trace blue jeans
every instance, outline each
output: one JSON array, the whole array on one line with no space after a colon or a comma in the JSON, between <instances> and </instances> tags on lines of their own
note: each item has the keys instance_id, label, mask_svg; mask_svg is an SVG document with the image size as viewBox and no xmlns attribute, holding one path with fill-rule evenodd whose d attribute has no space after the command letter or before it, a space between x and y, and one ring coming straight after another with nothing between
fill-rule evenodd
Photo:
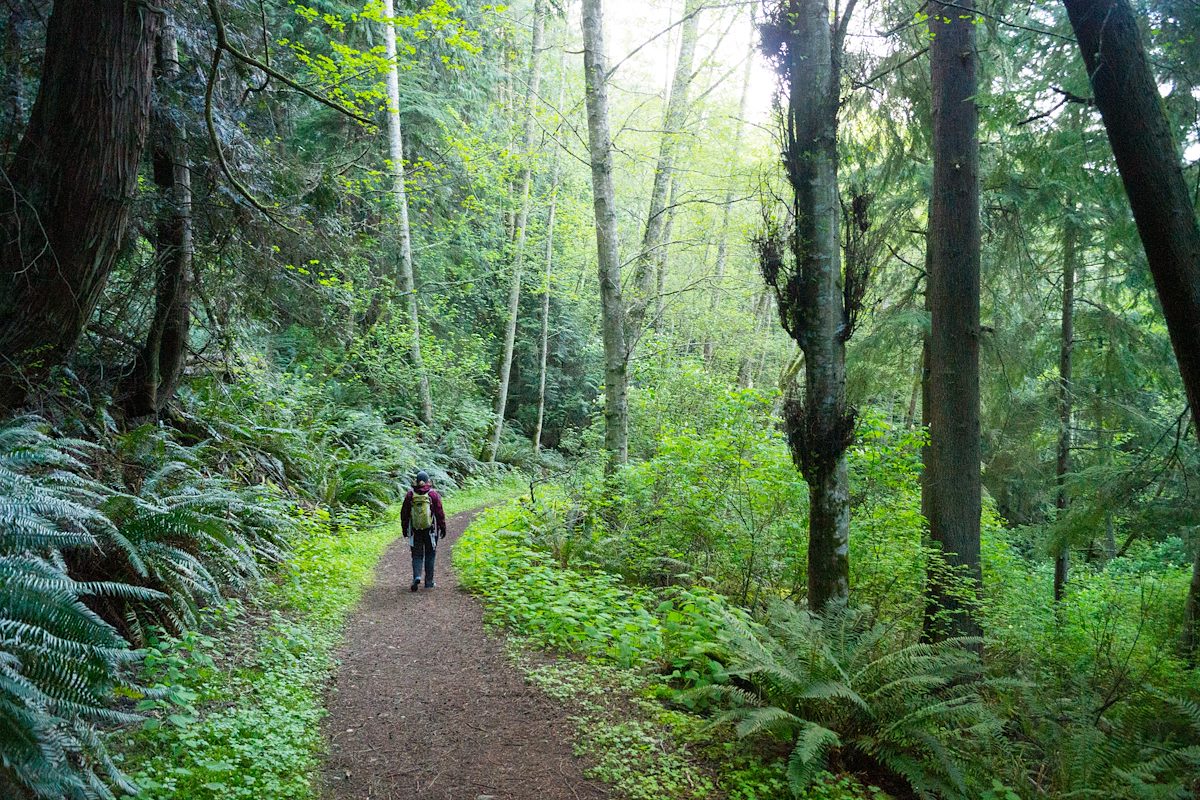
<instances>
[{"instance_id":1,"label":"blue jeans","mask_svg":"<svg viewBox=\"0 0 1200 800\"><path fill-rule=\"evenodd\" d=\"M427 587L434 582L434 572L436 552L432 538L434 532L431 530L422 532L418 531L413 533L412 559L414 583L420 581L424 570L424 581Z\"/></svg>"}]
</instances>

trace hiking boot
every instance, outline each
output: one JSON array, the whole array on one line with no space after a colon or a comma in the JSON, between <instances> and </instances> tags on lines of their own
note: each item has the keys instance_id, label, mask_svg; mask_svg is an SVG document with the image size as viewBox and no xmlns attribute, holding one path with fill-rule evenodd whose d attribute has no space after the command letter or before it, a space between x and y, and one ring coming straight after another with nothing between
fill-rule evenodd
<instances>
[{"instance_id":1,"label":"hiking boot","mask_svg":"<svg viewBox=\"0 0 1200 800\"><path fill-rule=\"evenodd\" d=\"M410 591L415 593L418 589L420 584L420 578L414 578L410 586Z\"/></svg>"},{"instance_id":2,"label":"hiking boot","mask_svg":"<svg viewBox=\"0 0 1200 800\"><path fill-rule=\"evenodd\" d=\"M425 586L426 589L431 589L436 588L436 583L431 581L426 583Z\"/></svg>"}]
</instances>

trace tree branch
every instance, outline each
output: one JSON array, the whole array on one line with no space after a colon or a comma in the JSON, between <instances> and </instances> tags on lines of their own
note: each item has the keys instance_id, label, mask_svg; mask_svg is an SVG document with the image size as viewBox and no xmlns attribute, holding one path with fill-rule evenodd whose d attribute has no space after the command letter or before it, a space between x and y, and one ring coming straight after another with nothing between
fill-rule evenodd
<instances>
[{"instance_id":1,"label":"tree branch","mask_svg":"<svg viewBox=\"0 0 1200 800\"><path fill-rule=\"evenodd\" d=\"M312 99L368 127L376 127L373 120L336 101L322 95L289 78L280 72L236 47L229 41L224 21L216 0L206 0L210 15L216 29L217 39L216 48L218 52L227 51L235 58L258 69L269 76Z\"/></svg>"}]
</instances>

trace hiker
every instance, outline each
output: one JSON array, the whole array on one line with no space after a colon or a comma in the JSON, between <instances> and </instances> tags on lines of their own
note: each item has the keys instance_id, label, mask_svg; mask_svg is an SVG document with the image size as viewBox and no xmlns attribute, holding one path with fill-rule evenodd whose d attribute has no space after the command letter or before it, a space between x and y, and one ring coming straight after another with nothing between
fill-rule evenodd
<instances>
[{"instance_id":1,"label":"hiker","mask_svg":"<svg viewBox=\"0 0 1200 800\"><path fill-rule=\"evenodd\" d=\"M428 590L435 588L434 571L437 541L446 535L446 521L440 495L432 487L428 474L420 470L415 476L413 488L408 491L402 504L401 515L402 526L412 552L413 576L410 591L416 592L421 582L423 569L425 586Z\"/></svg>"}]
</instances>

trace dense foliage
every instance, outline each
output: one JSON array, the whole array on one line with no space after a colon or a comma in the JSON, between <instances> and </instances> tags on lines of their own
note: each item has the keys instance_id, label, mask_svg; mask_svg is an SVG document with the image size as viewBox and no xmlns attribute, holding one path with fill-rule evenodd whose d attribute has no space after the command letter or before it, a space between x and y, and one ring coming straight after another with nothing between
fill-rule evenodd
<instances>
[{"instance_id":1,"label":"dense foliage","mask_svg":"<svg viewBox=\"0 0 1200 800\"><path fill-rule=\"evenodd\" d=\"M608 3L608 96L614 202L609 223L594 214L592 140L581 11L574 3L209 1L203 4L10 0L0 14L0 598L0 795L48 799L144 795L303 796L316 742L312 721L337 629L383 540L361 531L387 511L417 467L445 489L519 469L530 477L530 501L468 535L454 554L466 585L486 598L490 615L536 645L592 658L613 681L650 684L654 716L676 714L682 750L716 748L731 772L645 758L650 783L598 756L629 796L845 796L1186 798L1200 773L1200 525L1196 420L1143 238L1070 19L1060 4L882 2ZM929 38L948 24L970 25L978 117L980 232L980 249L979 394L981 464L979 586L932 541L928 495L930 371L929 242L936 142ZM790 97L796 7L832 19L831 188L825 261L845 266L825 288L842 304L831 330L846 359L833 448L846 462L843 491L812 494L814 440L798 403L815 358L780 329L803 327L780 268L804 269L804 237L787 242L796 264L760 260L770 233L798 231L796 131L777 125ZM1139 98L1165 117L1164 147L1190 187L1200 183L1200 14L1194 0L1126 0L1159 95ZM846 515L848 603L810 614L813 499L834 495ZM257 611L265 584L295 588L248 657L257 696L210 715L196 704L247 689L210 669ZM593 748L656 752L658 735L645 720L585 729ZM925 642L942 610L929 594L935 584L982 633L976 641ZM256 728L278 706L292 712L271 747L288 755L269 776L250 763ZM621 375L628 378L628 462L604 448ZM597 277L597 229L607 225L625 275ZM1196 190L1163 215L1194 222ZM616 331L626 347L609 372L603 343ZM113 735L134 752L121 764L111 755ZM226 781L239 770L263 785Z\"/></svg>"},{"instance_id":2,"label":"dense foliage","mask_svg":"<svg viewBox=\"0 0 1200 800\"><path fill-rule=\"evenodd\" d=\"M893 793L945 797L1024 797L1029 784L1052 796L1084 790L1108 797L1184 797L1194 789L1196 672L1175 654L1188 565L1165 569L1154 544L1077 571L1065 606L1056 608L1051 598L1052 566L1027 547L1024 531L1003 528L993 513L985 528L984 661L965 642L921 643L921 585L927 570L938 568L937 555L923 544L916 462L920 440L879 420L863 422L863 442L851 453L856 530L852 582L873 601L816 616L796 606L805 536L802 502L791 506L787 524L755 524L747 505L765 520L777 494L795 491L786 445L775 435L762 439L723 436L770 406L754 392L711 394L713 406L689 410L683 431L664 423L657 455L609 478L581 476L574 489L541 490L536 501L473 528L455 554L466 585L484 596L493 621L514 628L532 645L582 653L620 667L650 670L671 687L658 695L734 724L740 735L780 737L794 746L786 774L798 798L826 768L864 776ZM739 491L739 483L775 469L789 479ZM646 492L647 475L671 488ZM744 593L746 569L754 592Z\"/></svg>"}]
</instances>

